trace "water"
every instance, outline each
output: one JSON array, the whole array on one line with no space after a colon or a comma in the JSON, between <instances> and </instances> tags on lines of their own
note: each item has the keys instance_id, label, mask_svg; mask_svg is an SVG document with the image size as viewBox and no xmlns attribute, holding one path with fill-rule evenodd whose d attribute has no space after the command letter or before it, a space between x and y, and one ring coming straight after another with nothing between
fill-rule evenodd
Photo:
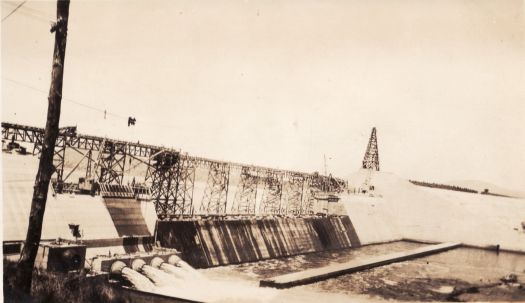
<instances>
[{"instance_id":1,"label":"water","mask_svg":"<svg viewBox=\"0 0 525 303\"><path fill-rule=\"evenodd\" d=\"M141 270L143 274L153 282L155 286L160 287L167 287L176 286L184 281L171 274L165 272L161 270L148 265L144 265Z\"/></svg>"},{"instance_id":2,"label":"water","mask_svg":"<svg viewBox=\"0 0 525 303\"><path fill-rule=\"evenodd\" d=\"M182 269L184 270L192 276L197 277L202 277L202 274L192 267L186 262L182 260L180 261L179 261L177 265Z\"/></svg>"},{"instance_id":3,"label":"water","mask_svg":"<svg viewBox=\"0 0 525 303\"><path fill-rule=\"evenodd\" d=\"M183 268L165 263L158 269L145 265L142 270L144 275L128 273L129 268L122 274L139 289L176 297L211 302L319 302L319 300L334 302L368 302L386 299L421 301L447 300L454 288L462 288L496 282L502 277L511 273L516 274L520 282L525 282L525 255L503 252L499 253L470 248L462 248L404 262L396 263L360 272L341 276L312 284L281 290L270 288L262 288L258 286L261 279L321 266L413 249L424 245L415 243L401 241L393 243L366 246L361 248L294 256L289 258L275 259L243 264L211 268L197 271L188 265ZM503 300L510 301L525 300L525 291L516 289L502 287L480 288L479 293L462 295L461 300L482 300L486 301Z\"/></svg>"},{"instance_id":4,"label":"water","mask_svg":"<svg viewBox=\"0 0 525 303\"><path fill-rule=\"evenodd\" d=\"M353 248L334 251L329 251L295 256L277 259L272 259L256 262L205 269L200 271L206 276L220 279L224 279L235 274L241 276L246 280L256 281L257 283L262 279L298 271L351 261L375 256L404 251L420 247L425 245L417 243L399 241L399 242L365 246L357 249Z\"/></svg>"},{"instance_id":5,"label":"water","mask_svg":"<svg viewBox=\"0 0 525 303\"><path fill-rule=\"evenodd\" d=\"M260 278L316 267L343 262L360 257L364 252L367 256L381 254L387 251L391 252L404 250L421 246L418 244L402 242L387 244L380 246L368 246L357 250L357 249L301 255L282 259L276 259L244 264L213 268L197 271L182 260L177 266L165 263L161 264L160 269L145 265L141 268L142 274L127 268L122 271L124 277L132 283L137 289L169 296L207 302L278 302L282 301L293 302L316 302L315 295L319 292L303 291L297 293L296 289L286 290L279 290L271 288L262 288L258 286ZM348 296L336 295L323 296L334 302L340 302L348 300Z\"/></svg>"},{"instance_id":6,"label":"water","mask_svg":"<svg viewBox=\"0 0 525 303\"><path fill-rule=\"evenodd\" d=\"M185 279L190 277L190 274L186 271L181 268L175 266L167 263L163 263L162 265L161 263L160 269L161 269L167 273L171 274L172 275L177 279L181 281Z\"/></svg>"},{"instance_id":7,"label":"water","mask_svg":"<svg viewBox=\"0 0 525 303\"><path fill-rule=\"evenodd\" d=\"M143 291L154 292L156 288L152 281L143 275L132 269L128 267L126 267L122 269L122 276L131 283L137 289Z\"/></svg>"},{"instance_id":8,"label":"water","mask_svg":"<svg viewBox=\"0 0 525 303\"><path fill-rule=\"evenodd\" d=\"M322 292L335 292L347 294L361 293L388 299L425 301L432 300L446 300L454 288L465 289L474 286L486 286L493 283L497 283L503 277L511 273L518 275L518 281L525 282L525 255L505 252L500 253L470 248L462 248L404 262L392 264L353 274L345 275L306 286L310 288L314 288ZM497 300L525 300L525 292L512 287L482 288L476 298L471 299L488 301ZM459 299L469 300L468 295Z\"/></svg>"},{"instance_id":9,"label":"water","mask_svg":"<svg viewBox=\"0 0 525 303\"><path fill-rule=\"evenodd\" d=\"M460 248L422 258L388 265L356 273L346 275L303 286L282 290L274 297L274 301L314 302L310 297L336 302L355 301L374 301L380 299L389 299L419 301L446 300L454 288L467 288L473 285L486 285L497 282L506 275L512 273L518 275L518 280L525 284L525 255L506 252L496 252L470 248ZM242 279L256 284L262 279L310 268L343 262L412 249L423 245L407 242L396 242L334 252L326 252L224 267L204 270L205 275L217 279ZM460 299L492 301L496 300L525 301L525 291L509 288L501 288L482 289L476 298L461 297Z\"/></svg>"}]
</instances>

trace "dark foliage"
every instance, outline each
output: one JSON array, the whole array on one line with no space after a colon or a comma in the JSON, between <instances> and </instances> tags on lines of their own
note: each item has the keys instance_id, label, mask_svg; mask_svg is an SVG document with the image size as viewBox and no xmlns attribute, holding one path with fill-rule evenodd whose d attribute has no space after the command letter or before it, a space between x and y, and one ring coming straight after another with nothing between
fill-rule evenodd
<instances>
[{"instance_id":1,"label":"dark foliage","mask_svg":"<svg viewBox=\"0 0 525 303\"><path fill-rule=\"evenodd\" d=\"M122 297L110 286L107 278L103 277L91 277L87 275L86 271L67 273L57 273L36 269L33 272L33 277L30 297L18 291L14 285L14 279L17 269L17 263L4 259L4 302L47 302L55 302L59 303L76 302L82 303L89 302L127 303L128 302Z\"/></svg>"}]
</instances>

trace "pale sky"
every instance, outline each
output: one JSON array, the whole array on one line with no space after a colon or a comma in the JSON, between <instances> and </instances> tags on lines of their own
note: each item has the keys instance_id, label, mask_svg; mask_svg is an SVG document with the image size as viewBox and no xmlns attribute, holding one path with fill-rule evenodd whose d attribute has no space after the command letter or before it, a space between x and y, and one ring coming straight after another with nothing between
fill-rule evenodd
<instances>
[{"instance_id":1,"label":"pale sky","mask_svg":"<svg viewBox=\"0 0 525 303\"><path fill-rule=\"evenodd\" d=\"M119 138L174 147L198 156L305 171L323 171L323 153L328 157L328 170L338 176L347 176L359 168L372 126L377 126L382 170L412 179L445 182L450 180L477 179L516 189L525 189L525 27L523 1L399 0L371 1L332 0L228 1L73 1L71 5L65 67L64 92L61 126L77 125L80 133ZM44 126L54 37L48 32L57 6L54 2L29 1L2 23L2 121ZM2 2L2 19L21 2ZM137 126L127 128L126 116L136 116ZM103 109L113 114L104 119ZM85 104L96 109L87 108L73 102Z\"/></svg>"}]
</instances>

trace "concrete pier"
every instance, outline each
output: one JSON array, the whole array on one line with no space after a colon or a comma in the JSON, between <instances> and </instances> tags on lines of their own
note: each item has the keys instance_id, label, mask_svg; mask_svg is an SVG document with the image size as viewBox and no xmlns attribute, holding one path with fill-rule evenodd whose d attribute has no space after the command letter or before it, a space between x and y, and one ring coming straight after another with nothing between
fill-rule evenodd
<instances>
[{"instance_id":1,"label":"concrete pier","mask_svg":"<svg viewBox=\"0 0 525 303\"><path fill-rule=\"evenodd\" d=\"M278 276L260 281L260 286L264 287L287 288L295 286L307 284L346 274L360 271L397 262L404 261L437 253L459 247L462 243L441 243L443 244L430 245L403 252L374 257L363 260L354 260L349 262L318 268Z\"/></svg>"}]
</instances>

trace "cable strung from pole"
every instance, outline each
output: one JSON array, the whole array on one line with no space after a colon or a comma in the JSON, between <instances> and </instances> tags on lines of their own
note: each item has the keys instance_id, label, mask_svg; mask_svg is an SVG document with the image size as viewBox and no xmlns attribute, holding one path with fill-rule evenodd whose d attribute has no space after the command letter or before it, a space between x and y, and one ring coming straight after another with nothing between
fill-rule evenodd
<instances>
[{"instance_id":1,"label":"cable strung from pole","mask_svg":"<svg viewBox=\"0 0 525 303\"><path fill-rule=\"evenodd\" d=\"M10 16L26 3L28 1L24 1L22 2L13 10L7 15L3 18L2 18L1 22L3 22Z\"/></svg>"},{"instance_id":2,"label":"cable strung from pole","mask_svg":"<svg viewBox=\"0 0 525 303\"><path fill-rule=\"evenodd\" d=\"M20 4L8 15L2 19L2 23L8 17L16 11L17 11L18 14L21 14L31 18L36 21L39 21L45 23L51 24L55 18L50 16L50 15L43 11L33 8L28 7L28 5L22 5L28 1L24 1L24 3ZM8 4L12 3L6 2L4 3Z\"/></svg>"},{"instance_id":3,"label":"cable strung from pole","mask_svg":"<svg viewBox=\"0 0 525 303\"><path fill-rule=\"evenodd\" d=\"M92 106L81 102L79 102L70 98L63 97L62 99L67 102L81 106L82 106L89 109L103 113L109 116L112 116L120 119L124 119L126 120L129 118L122 115L117 114L109 112L106 110L95 107ZM1 78L5 80L26 88L45 94L47 94L47 92L46 91L35 87L7 77L3 77Z\"/></svg>"},{"instance_id":4,"label":"cable strung from pole","mask_svg":"<svg viewBox=\"0 0 525 303\"><path fill-rule=\"evenodd\" d=\"M87 108L101 113L104 115L104 119L110 116L123 120L128 121L131 116L127 115L123 115L112 112L110 112L105 109L95 107L75 100L70 98L63 97L62 100L66 102ZM2 79L10 82L22 87L36 91L47 95L48 92L28 84L7 77L1 76ZM145 124L158 127L164 128L181 129L178 127L161 123L144 122L140 122L141 124ZM141 121L147 121L147 119L141 118ZM137 119L134 117L133 115L133 119Z\"/></svg>"}]
</instances>

